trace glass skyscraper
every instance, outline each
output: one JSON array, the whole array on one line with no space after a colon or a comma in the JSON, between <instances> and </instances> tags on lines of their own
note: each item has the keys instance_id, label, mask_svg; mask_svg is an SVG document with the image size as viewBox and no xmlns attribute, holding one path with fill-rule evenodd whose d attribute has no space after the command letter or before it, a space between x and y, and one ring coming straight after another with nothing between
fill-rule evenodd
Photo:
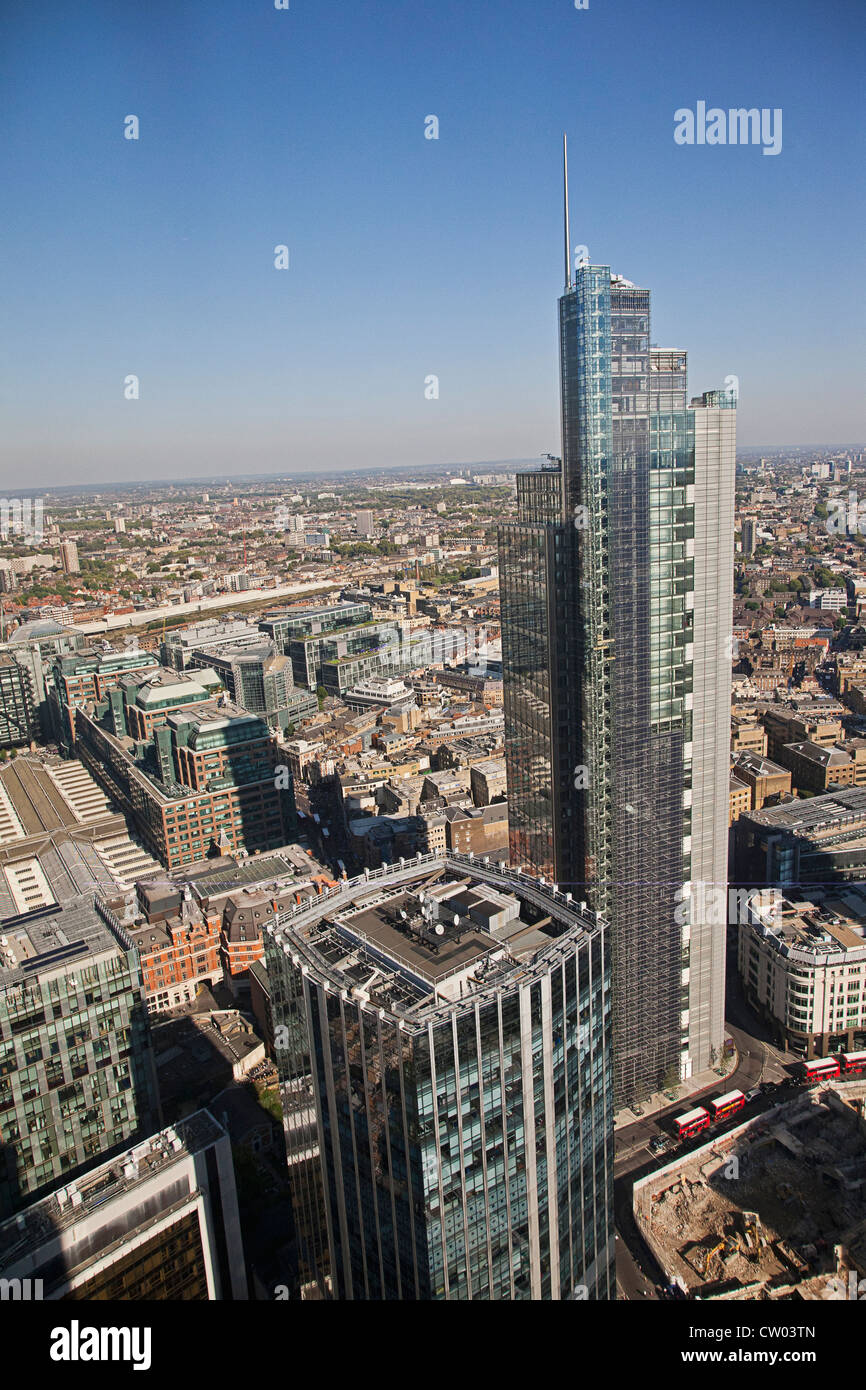
<instances>
[{"instance_id":1,"label":"glass skyscraper","mask_svg":"<svg viewBox=\"0 0 866 1390\"><path fill-rule=\"evenodd\" d=\"M613 1299L613 1141L610 1072L610 986L604 925L560 892L463 856L427 856L353 880L281 916L266 943L299 1251L300 1295L362 1300Z\"/></svg>"},{"instance_id":2,"label":"glass skyscraper","mask_svg":"<svg viewBox=\"0 0 866 1390\"><path fill-rule=\"evenodd\" d=\"M614 1071L616 1104L626 1105L710 1065L723 1043L724 925L701 921L690 907L707 899L692 890L697 882L726 884L731 615L732 611L735 394L715 391L687 404L685 352L651 347L650 295L603 266L583 264L569 278L559 305L563 458L559 465L518 479L518 520L500 530L500 574L506 738L512 861L543 875L584 900L610 923L614 972Z\"/></svg>"}]
</instances>

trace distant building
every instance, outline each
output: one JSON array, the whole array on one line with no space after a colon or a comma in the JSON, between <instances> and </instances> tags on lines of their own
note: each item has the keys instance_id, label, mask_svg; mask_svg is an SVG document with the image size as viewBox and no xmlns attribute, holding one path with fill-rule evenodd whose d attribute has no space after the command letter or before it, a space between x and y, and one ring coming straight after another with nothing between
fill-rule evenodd
<instances>
[{"instance_id":1,"label":"distant building","mask_svg":"<svg viewBox=\"0 0 866 1390\"><path fill-rule=\"evenodd\" d=\"M822 589L811 590L809 594L809 607L840 613L847 607L847 591L842 588L826 588Z\"/></svg>"},{"instance_id":2,"label":"distant building","mask_svg":"<svg viewBox=\"0 0 866 1390\"><path fill-rule=\"evenodd\" d=\"M64 573L76 573L80 571L77 542L70 540L60 542L60 555L62 567Z\"/></svg>"},{"instance_id":3,"label":"distant building","mask_svg":"<svg viewBox=\"0 0 866 1390\"><path fill-rule=\"evenodd\" d=\"M742 552L744 556L751 557L754 553L756 541L756 522L749 518L745 518L742 524Z\"/></svg>"},{"instance_id":4,"label":"distant building","mask_svg":"<svg viewBox=\"0 0 866 1390\"><path fill-rule=\"evenodd\" d=\"M241 649L259 646L263 639L261 630L253 623L242 619L209 619L200 623L177 629L166 634L160 646L160 660L165 665L181 671L195 663L204 649L216 647Z\"/></svg>"},{"instance_id":5,"label":"distant building","mask_svg":"<svg viewBox=\"0 0 866 1390\"><path fill-rule=\"evenodd\" d=\"M370 510L362 510L357 513L355 519L356 531L359 536L366 537L372 534L374 529L374 513Z\"/></svg>"}]
</instances>

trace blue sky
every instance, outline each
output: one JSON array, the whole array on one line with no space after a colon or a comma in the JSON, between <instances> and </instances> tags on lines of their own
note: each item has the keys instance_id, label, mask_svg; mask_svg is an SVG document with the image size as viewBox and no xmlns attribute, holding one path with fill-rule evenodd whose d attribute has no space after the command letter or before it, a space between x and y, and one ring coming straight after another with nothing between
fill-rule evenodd
<instances>
[{"instance_id":1,"label":"blue sky","mask_svg":"<svg viewBox=\"0 0 866 1390\"><path fill-rule=\"evenodd\" d=\"M1 487L57 483L520 458L559 448L556 301L562 287L560 133L569 133L573 243L653 292L653 342L689 349L693 392L739 377L741 443L844 443L862 440L864 151L862 105L863 10L858 0L732 0L724 6L674 0L594 0L581 12L568 0L293 0L287 12L267 0L157 0L78 4L8 5L0 21L0 162L5 209L0 277L6 327L0 361ZM708 106L783 108L783 152L772 158L756 147L680 147L672 140L676 108ZM123 139L125 115L140 117L140 140ZM290 269L274 270L275 245L289 245ZM140 377L140 399L124 400L124 378ZM428 114L440 118L439 141L423 138ZM425 377L439 376L439 400L425 400Z\"/></svg>"}]
</instances>

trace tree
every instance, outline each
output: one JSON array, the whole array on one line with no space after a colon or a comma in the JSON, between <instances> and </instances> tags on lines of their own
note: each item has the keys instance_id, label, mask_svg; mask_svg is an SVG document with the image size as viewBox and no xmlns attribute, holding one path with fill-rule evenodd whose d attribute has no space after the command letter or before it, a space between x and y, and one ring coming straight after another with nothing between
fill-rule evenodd
<instances>
[{"instance_id":1,"label":"tree","mask_svg":"<svg viewBox=\"0 0 866 1390\"><path fill-rule=\"evenodd\" d=\"M680 1080L679 1066L675 1063L671 1063L665 1072L662 1084L663 1089L667 1091L678 1091Z\"/></svg>"}]
</instances>

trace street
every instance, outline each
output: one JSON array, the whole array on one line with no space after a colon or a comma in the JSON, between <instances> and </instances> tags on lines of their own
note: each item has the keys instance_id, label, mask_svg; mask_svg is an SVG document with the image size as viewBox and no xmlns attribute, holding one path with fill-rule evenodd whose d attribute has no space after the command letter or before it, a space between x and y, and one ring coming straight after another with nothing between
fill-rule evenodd
<instances>
[{"instance_id":1,"label":"street","mask_svg":"<svg viewBox=\"0 0 866 1390\"><path fill-rule=\"evenodd\" d=\"M734 1039L738 1056L737 1067L728 1077L681 1099L653 1115L617 1130L615 1143L614 1190L617 1291L618 1297L628 1300L659 1298L658 1286L663 1280L662 1273L640 1236L632 1216L632 1188L635 1180L688 1152L688 1147L673 1143L662 1153L655 1155L649 1149L650 1140L661 1134L670 1140L668 1122L672 1116L699 1105L720 1090L738 1089L746 1093L758 1086L774 1084L789 1077L794 1057L774 1046L760 1020L753 1014L744 1001L734 961L729 959L726 1034ZM735 1117L734 1125L769 1108L780 1099L774 1091L754 1098L746 1110Z\"/></svg>"}]
</instances>

